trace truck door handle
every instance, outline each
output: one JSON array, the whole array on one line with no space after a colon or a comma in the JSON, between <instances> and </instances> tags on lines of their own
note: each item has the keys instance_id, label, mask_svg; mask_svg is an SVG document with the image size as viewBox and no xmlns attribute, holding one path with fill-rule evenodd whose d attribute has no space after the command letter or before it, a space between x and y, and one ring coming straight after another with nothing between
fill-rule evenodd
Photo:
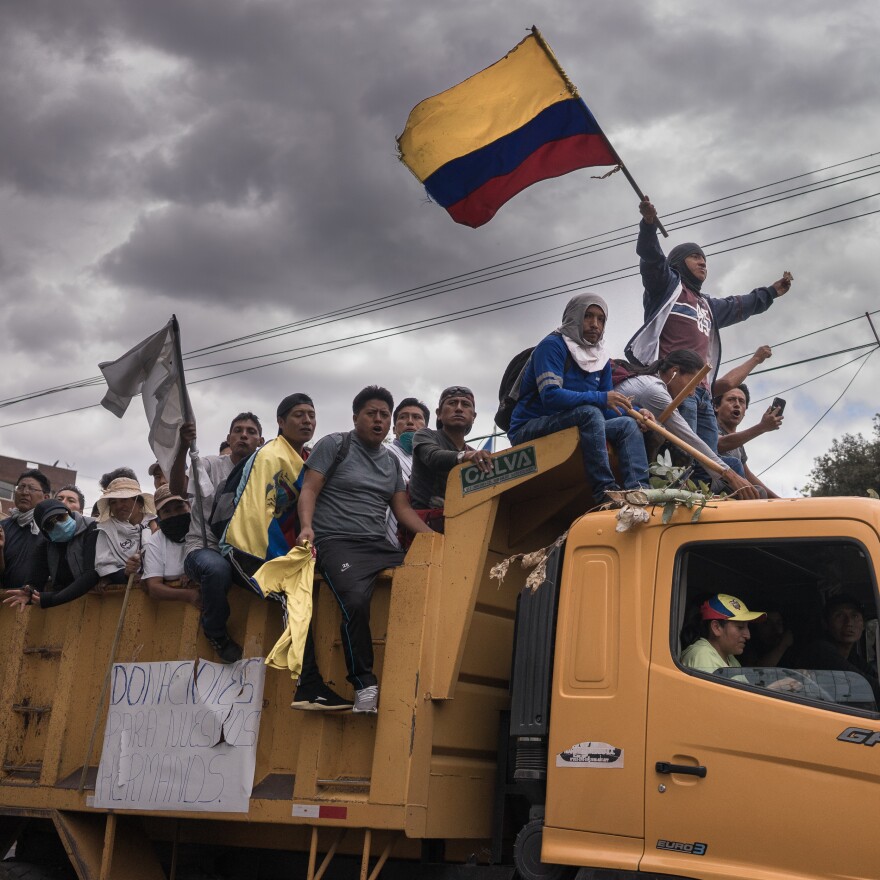
<instances>
[{"instance_id":1,"label":"truck door handle","mask_svg":"<svg viewBox=\"0 0 880 880\"><path fill-rule=\"evenodd\" d=\"M682 765L659 761L655 765L656 772L660 774L679 774L696 776L700 778L705 778L707 774L707 768L704 766Z\"/></svg>"}]
</instances>

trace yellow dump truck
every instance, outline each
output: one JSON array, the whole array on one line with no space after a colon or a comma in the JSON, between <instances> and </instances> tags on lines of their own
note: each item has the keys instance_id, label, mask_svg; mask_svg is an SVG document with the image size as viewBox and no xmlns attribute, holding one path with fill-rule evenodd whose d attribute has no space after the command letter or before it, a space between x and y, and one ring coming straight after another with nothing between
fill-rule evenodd
<instances>
[{"instance_id":1,"label":"yellow dump truck","mask_svg":"<svg viewBox=\"0 0 880 880\"><path fill-rule=\"evenodd\" d=\"M372 625L381 695L378 716L292 711L290 676L267 670L247 812L95 807L93 798L103 738L86 754L108 660L123 594L94 594L53 610L0 611L0 817L0 850L16 860L0 863L0 877L76 876L84 880L210 877L273 878L543 878L626 876L710 878L876 878L880 873L876 812L880 797L880 720L867 673L745 664L735 677L698 672L679 663L693 609L707 593L728 592L755 609L779 609L797 644L815 636L824 598L842 591L859 597L872 630L880 564L880 502L869 499L803 499L716 503L697 520L683 507L665 525L660 514L619 533L613 511L590 512L575 429L498 453L492 477L457 467L448 478L446 535L418 535L403 566L381 577L372 601ZM116 660L121 663L211 659L195 609L182 603L155 603L137 591L128 605ZM281 632L278 606L234 588L231 632L249 657L263 657ZM347 687L335 603L318 584L314 616L318 660L325 675L343 693ZM534 592L524 586L529 570L513 564L500 584L489 571L508 557L548 547L568 533L548 558L542 582ZM860 651L877 648L863 636Z\"/></svg>"}]
</instances>

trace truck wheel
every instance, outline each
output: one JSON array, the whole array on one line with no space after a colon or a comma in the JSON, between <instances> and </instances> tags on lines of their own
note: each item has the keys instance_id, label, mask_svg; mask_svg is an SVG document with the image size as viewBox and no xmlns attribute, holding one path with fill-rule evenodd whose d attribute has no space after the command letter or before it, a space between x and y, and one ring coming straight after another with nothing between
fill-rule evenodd
<instances>
[{"instance_id":1,"label":"truck wheel","mask_svg":"<svg viewBox=\"0 0 880 880\"><path fill-rule=\"evenodd\" d=\"M0 880L55 880L59 875L57 872L42 866L24 862L10 861L0 861Z\"/></svg>"},{"instance_id":2,"label":"truck wheel","mask_svg":"<svg viewBox=\"0 0 880 880\"><path fill-rule=\"evenodd\" d=\"M517 873L522 880L565 880L574 876L576 867L542 863L541 858L541 852L543 829L543 822L539 819L533 819L523 826L517 835L514 846L513 858Z\"/></svg>"}]
</instances>

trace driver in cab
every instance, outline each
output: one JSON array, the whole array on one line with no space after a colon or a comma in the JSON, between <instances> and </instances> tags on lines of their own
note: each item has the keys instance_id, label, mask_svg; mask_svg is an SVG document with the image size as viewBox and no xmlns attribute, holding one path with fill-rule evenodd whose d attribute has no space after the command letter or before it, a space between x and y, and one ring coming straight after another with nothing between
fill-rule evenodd
<instances>
[{"instance_id":1,"label":"driver in cab","mask_svg":"<svg viewBox=\"0 0 880 880\"><path fill-rule=\"evenodd\" d=\"M736 597L728 594L716 594L701 604L700 611L701 622L700 627L701 637L685 648L681 657L681 665L707 673L714 673L725 668L742 668L738 658L743 652L750 637L749 623L763 619L766 613L750 611L744 603ZM788 675L767 684L767 690L796 692L802 690L801 683ZM745 675L731 674L726 679L752 685Z\"/></svg>"},{"instance_id":2,"label":"driver in cab","mask_svg":"<svg viewBox=\"0 0 880 880\"><path fill-rule=\"evenodd\" d=\"M742 654L750 635L748 623L764 617L764 612L752 612L736 597L726 594L717 594L703 602L700 608L701 623L700 627L701 637L684 649L681 658L682 665L705 672L713 673L724 667L741 667L738 656ZM733 676L733 680L747 682L745 676Z\"/></svg>"}]
</instances>

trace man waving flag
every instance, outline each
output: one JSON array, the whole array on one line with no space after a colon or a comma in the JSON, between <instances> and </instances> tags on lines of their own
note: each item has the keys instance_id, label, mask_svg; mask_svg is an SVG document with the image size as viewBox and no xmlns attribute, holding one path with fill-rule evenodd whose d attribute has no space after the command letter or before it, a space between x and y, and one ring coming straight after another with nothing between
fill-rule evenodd
<instances>
[{"instance_id":1,"label":"man waving flag","mask_svg":"<svg viewBox=\"0 0 880 880\"><path fill-rule=\"evenodd\" d=\"M499 62L446 91L419 103L412 111L398 143L400 158L424 185L430 197L444 207L456 222L476 228L490 220L504 203L531 184L589 166L622 166L620 159L536 28Z\"/></svg>"}]
</instances>

